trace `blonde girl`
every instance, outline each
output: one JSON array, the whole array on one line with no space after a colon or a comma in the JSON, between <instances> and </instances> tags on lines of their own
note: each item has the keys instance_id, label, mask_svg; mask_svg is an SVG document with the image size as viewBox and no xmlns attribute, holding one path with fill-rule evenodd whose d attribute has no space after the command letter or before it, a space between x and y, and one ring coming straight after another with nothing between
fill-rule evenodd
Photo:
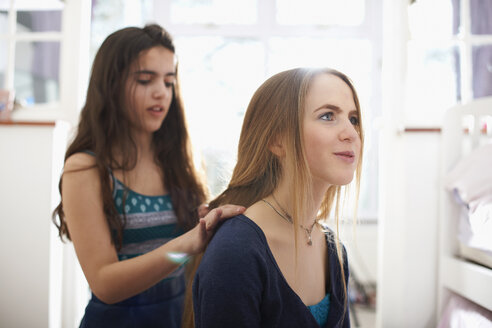
<instances>
[{"instance_id":1,"label":"blonde girl","mask_svg":"<svg viewBox=\"0 0 492 328\"><path fill-rule=\"evenodd\" d=\"M229 185L225 191L210 203L210 209L228 203L239 204L247 208L243 214L226 221L217 232L208 246L194 277L192 292L195 327L217 327L350 327L347 300L348 267L346 254L336 235L320 221L334 212L338 222L338 203L344 187L357 177L357 190L361 171L363 140L360 107L356 92L349 78L336 70L299 68L278 73L262 84L253 96L246 113L239 142L237 163Z\"/></svg>"}]
</instances>

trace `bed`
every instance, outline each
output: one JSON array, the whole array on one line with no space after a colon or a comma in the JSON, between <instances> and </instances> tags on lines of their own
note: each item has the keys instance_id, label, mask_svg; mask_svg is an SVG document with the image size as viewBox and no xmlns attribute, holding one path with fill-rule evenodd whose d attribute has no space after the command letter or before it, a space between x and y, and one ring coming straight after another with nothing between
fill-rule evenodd
<instances>
[{"instance_id":1,"label":"bed","mask_svg":"<svg viewBox=\"0 0 492 328\"><path fill-rule=\"evenodd\" d=\"M456 106L448 110L445 116L442 129L442 139L439 230L440 234L438 290L439 327L492 327L492 97L476 100L468 104ZM461 326L456 322L467 323Z\"/></svg>"}]
</instances>

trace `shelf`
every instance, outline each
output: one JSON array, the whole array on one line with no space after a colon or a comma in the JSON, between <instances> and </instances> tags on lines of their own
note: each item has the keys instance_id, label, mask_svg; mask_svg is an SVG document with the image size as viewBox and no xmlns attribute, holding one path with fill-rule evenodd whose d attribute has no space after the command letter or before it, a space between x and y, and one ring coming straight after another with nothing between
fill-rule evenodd
<instances>
[{"instance_id":1,"label":"shelf","mask_svg":"<svg viewBox=\"0 0 492 328\"><path fill-rule=\"evenodd\" d=\"M492 269L460 259L453 257L447 256L442 259L441 266L441 274L442 284L447 288L480 305L492 311Z\"/></svg>"},{"instance_id":2,"label":"shelf","mask_svg":"<svg viewBox=\"0 0 492 328\"><path fill-rule=\"evenodd\" d=\"M36 126L40 127L38 126L44 127L42 126L54 127L56 123L53 121L42 121L44 122L38 121L14 121L8 120L10 121L0 121L0 126Z\"/></svg>"}]
</instances>

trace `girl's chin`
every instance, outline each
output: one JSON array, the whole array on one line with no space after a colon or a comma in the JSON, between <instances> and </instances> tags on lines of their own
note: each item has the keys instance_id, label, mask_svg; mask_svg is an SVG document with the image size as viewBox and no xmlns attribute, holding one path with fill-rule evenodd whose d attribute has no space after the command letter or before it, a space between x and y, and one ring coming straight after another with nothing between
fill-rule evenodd
<instances>
[{"instance_id":1,"label":"girl's chin","mask_svg":"<svg viewBox=\"0 0 492 328\"><path fill-rule=\"evenodd\" d=\"M345 186L350 184L353 180L353 175L349 177L338 177L335 179L331 179L328 181L326 181L326 182L328 186L327 188L328 188L333 185L334 186Z\"/></svg>"}]
</instances>

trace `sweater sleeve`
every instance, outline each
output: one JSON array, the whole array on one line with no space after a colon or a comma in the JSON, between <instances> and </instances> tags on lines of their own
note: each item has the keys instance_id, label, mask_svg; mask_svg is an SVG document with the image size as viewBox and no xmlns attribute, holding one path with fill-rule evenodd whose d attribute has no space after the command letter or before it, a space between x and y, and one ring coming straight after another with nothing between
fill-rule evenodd
<instances>
[{"instance_id":1,"label":"sweater sleeve","mask_svg":"<svg viewBox=\"0 0 492 328\"><path fill-rule=\"evenodd\" d=\"M261 242L255 232L248 227L243 225L240 229L234 229L239 223L226 222L218 231L210 243L202 259L193 283L193 298L195 318L195 327L199 328L218 327L260 327L261 317L261 312L260 308L262 295L264 276L264 258L261 251Z\"/></svg>"}]
</instances>

